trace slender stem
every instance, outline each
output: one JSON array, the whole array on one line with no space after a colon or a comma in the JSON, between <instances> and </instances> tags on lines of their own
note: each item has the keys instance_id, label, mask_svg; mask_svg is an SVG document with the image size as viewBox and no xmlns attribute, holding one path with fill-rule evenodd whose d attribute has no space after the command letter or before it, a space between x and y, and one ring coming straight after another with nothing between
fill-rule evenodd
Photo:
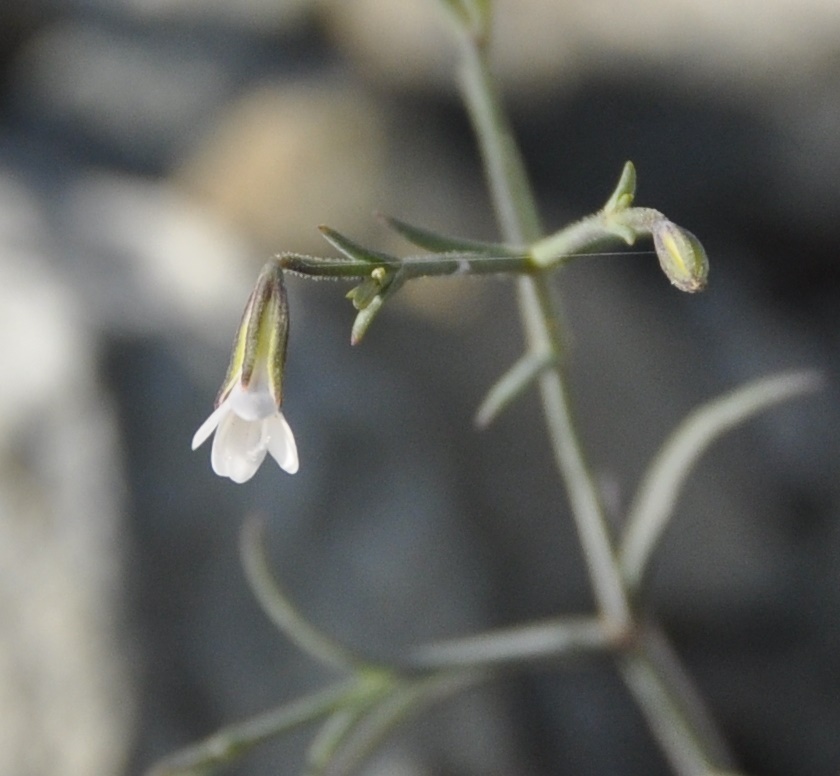
<instances>
[{"instance_id":1,"label":"slender stem","mask_svg":"<svg viewBox=\"0 0 840 776\"><path fill-rule=\"evenodd\" d=\"M664 635L653 623L646 623L639 628L634 645L618 657L618 668L627 686L635 698L663 752L675 772L681 776L740 776L733 764L733 759L713 720L693 684Z\"/></svg>"},{"instance_id":2,"label":"slender stem","mask_svg":"<svg viewBox=\"0 0 840 776\"><path fill-rule=\"evenodd\" d=\"M519 278L519 303L529 350L536 357L547 357L556 364L544 370L539 378L540 392L556 462L567 487L589 573L601 613L618 630L626 629L630 621L630 612L616 560L593 480L588 471L574 430L569 403L559 366L561 347L558 306L545 273ZM484 161L490 188L503 239L510 244L531 244L540 238L540 227L536 206L524 166L491 80L484 50L465 34L462 39L463 60L462 85L466 103L473 122Z\"/></svg>"},{"instance_id":3,"label":"slender stem","mask_svg":"<svg viewBox=\"0 0 840 776\"><path fill-rule=\"evenodd\" d=\"M713 769L677 704L654 666L639 653L631 652L620 657L618 663L624 681L633 694L662 750L674 771L681 776L707 776Z\"/></svg>"},{"instance_id":4,"label":"slender stem","mask_svg":"<svg viewBox=\"0 0 840 776\"><path fill-rule=\"evenodd\" d=\"M659 677L663 686L669 688L670 695L679 706L690 730L709 760L720 766L734 770L734 759L726 742L717 727L705 702L665 634L655 622L648 620L641 626L637 645Z\"/></svg>"},{"instance_id":5,"label":"slender stem","mask_svg":"<svg viewBox=\"0 0 840 776\"><path fill-rule=\"evenodd\" d=\"M614 214L602 210L565 227L559 231L532 244L530 248L530 255L537 266L545 268L563 263L570 254L579 253L587 249L591 252L600 245L614 243L618 238L632 245L640 231L615 223L618 220Z\"/></svg>"},{"instance_id":6,"label":"slender stem","mask_svg":"<svg viewBox=\"0 0 840 776\"><path fill-rule=\"evenodd\" d=\"M338 750L352 733L354 728L369 710L368 706L360 704L336 711L325 721L308 748L304 776L320 776L325 773L332 762Z\"/></svg>"},{"instance_id":7,"label":"slender stem","mask_svg":"<svg viewBox=\"0 0 840 776\"><path fill-rule=\"evenodd\" d=\"M497 98L486 57L486 49L467 34L461 36L462 69L461 73L462 89L476 132L499 225L505 242L516 245L530 244L540 238L541 230L536 205L527 174L505 114Z\"/></svg>"},{"instance_id":8,"label":"slender stem","mask_svg":"<svg viewBox=\"0 0 840 776\"><path fill-rule=\"evenodd\" d=\"M407 665L409 669L424 671L461 668L486 668L510 665L518 667L526 663L559 659L582 653L588 654L608 649L612 644L609 633L600 620L594 617L564 617L542 623L517 626L509 629L488 632L461 639L428 644L414 649L408 656Z\"/></svg>"},{"instance_id":9,"label":"slender stem","mask_svg":"<svg viewBox=\"0 0 840 776\"><path fill-rule=\"evenodd\" d=\"M452 672L442 671L434 674L403 682L372 708L358 723L336 752L330 764L330 774L349 774L357 771L360 765L394 728L406 720L409 716L417 714L431 704L457 694L487 679L489 674L480 670L460 670Z\"/></svg>"},{"instance_id":10,"label":"slender stem","mask_svg":"<svg viewBox=\"0 0 840 776\"><path fill-rule=\"evenodd\" d=\"M615 630L622 631L630 625L631 617L625 591L593 479L588 471L574 428L565 385L558 365L543 371L538 380L547 425L556 461L566 484L583 551L588 565L590 576L601 613ZM526 312L539 311L539 315L529 314L524 316L531 349L537 352L548 350L559 361L559 346L555 321L556 311L547 277L539 276L529 283L520 282L520 305Z\"/></svg>"},{"instance_id":11,"label":"slender stem","mask_svg":"<svg viewBox=\"0 0 840 776\"><path fill-rule=\"evenodd\" d=\"M468 252L447 252L449 253L412 256L373 263L368 261L345 259L328 259L289 253L281 255L279 262L284 270L310 277L356 279L367 277L376 266L401 272L405 280L412 278L472 274L529 273L535 271L532 257L524 252L518 255L510 254L484 255Z\"/></svg>"},{"instance_id":12,"label":"slender stem","mask_svg":"<svg viewBox=\"0 0 840 776\"><path fill-rule=\"evenodd\" d=\"M562 343L559 324L559 308L545 272L518 278L519 304L529 350L536 357L543 356L554 362L539 375L540 392L556 462L568 489L573 512L597 602L608 632L618 639L633 633L633 620L624 583L595 488L574 429L568 399L559 364ZM512 244L533 244L540 236L536 209L520 157L489 77L482 49L464 35L463 93L479 140L503 239ZM616 648L619 669L670 762L681 776L710 776L721 771L714 764L726 758L713 746L708 748L711 719L706 717L707 726L698 725L697 716L686 712L691 706L684 684L668 682L668 673L654 658L642 639L637 643L631 640ZM567 246L551 239L543 245L545 263ZM574 235L588 239L590 225L584 223ZM615 234L628 238L620 229ZM671 663L680 666L674 655Z\"/></svg>"},{"instance_id":13,"label":"slender stem","mask_svg":"<svg viewBox=\"0 0 840 776\"><path fill-rule=\"evenodd\" d=\"M331 686L322 691L303 697L272 710L220 729L214 734L162 760L148 772L146 776L178 776L203 772L212 767L231 761L256 745L280 734L315 720L348 703L368 689L361 690L359 680L354 679Z\"/></svg>"}]
</instances>

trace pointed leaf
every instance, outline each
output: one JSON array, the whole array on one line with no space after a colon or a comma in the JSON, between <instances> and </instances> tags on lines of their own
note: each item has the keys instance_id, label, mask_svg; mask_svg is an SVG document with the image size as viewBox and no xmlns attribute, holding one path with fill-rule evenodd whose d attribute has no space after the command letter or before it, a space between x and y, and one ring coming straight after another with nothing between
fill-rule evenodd
<instances>
[{"instance_id":1,"label":"pointed leaf","mask_svg":"<svg viewBox=\"0 0 840 776\"><path fill-rule=\"evenodd\" d=\"M631 206L635 195L636 185L636 172L632 161L626 162L619 180L615 189L603 209L607 213L611 213Z\"/></svg>"},{"instance_id":2,"label":"pointed leaf","mask_svg":"<svg viewBox=\"0 0 840 776\"><path fill-rule=\"evenodd\" d=\"M345 278L349 279L366 277L370 272L370 262L341 257L334 257L326 258L286 252L280 255L278 260L283 270L314 279L322 279Z\"/></svg>"},{"instance_id":3,"label":"pointed leaf","mask_svg":"<svg viewBox=\"0 0 840 776\"><path fill-rule=\"evenodd\" d=\"M166 757L147 771L146 776L193 776L198 773L206 773L216 767L230 763L257 745L289 731L333 713L349 703L353 703L359 692L359 680L353 679L346 682L339 682L327 688L299 698L240 722L226 726L204 739Z\"/></svg>"},{"instance_id":4,"label":"pointed leaf","mask_svg":"<svg viewBox=\"0 0 840 776\"><path fill-rule=\"evenodd\" d=\"M696 409L678 426L651 463L643 479L629 513L620 548L620 563L623 575L631 590L639 587L652 555L672 515L679 493L693 466L714 440L759 412L781 402L818 389L823 382L818 374L806 371L789 373L756 380Z\"/></svg>"},{"instance_id":5,"label":"pointed leaf","mask_svg":"<svg viewBox=\"0 0 840 776\"><path fill-rule=\"evenodd\" d=\"M319 229L325 238L329 242L339 251L352 259L372 264L398 266L400 262L398 258L385 253L374 251L366 248L327 226L320 226Z\"/></svg>"},{"instance_id":6,"label":"pointed leaf","mask_svg":"<svg viewBox=\"0 0 840 776\"><path fill-rule=\"evenodd\" d=\"M351 345L356 345L360 343L374 318L382 306L384 300L382 295L377 295L362 309L358 311L351 330Z\"/></svg>"},{"instance_id":7,"label":"pointed leaf","mask_svg":"<svg viewBox=\"0 0 840 776\"><path fill-rule=\"evenodd\" d=\"M251 515L243 524L240 543L240 553L247 581L265 614L281 631L303 651L324 664L340 670L355 670L370 665L363 659L319 630L303 617L278 584L269 566L263 543L264 521Z\"/></svg>"},{"instance_id":8,"label":"pointed leaf","mask_svg":"<svg viewBox=\"0 0 840 776\"><path fill-rule=\"evenodd\" d=\"M492 387L478 409L474 421L477 428L482 429L487 427L502 411L528 388L544 369L552 363L552 357L548 354L539 356L528 353L520 358Z\"/></svg>"},{"instance_id":9,"label":"pointed leaf","mask_svg":"<svg viewBox=\"0 0 840 776\"><path fill-rule=\"evenodd\" d=\"M504 245L451 237L439 234L424 228L414 226L395 218L385 215L380 215L386 224L409 242L417 246L435 253L473 253L485 256L504 256L517 257L523 255L523 249L515 249Z\"/></svg>"}]
</instances>

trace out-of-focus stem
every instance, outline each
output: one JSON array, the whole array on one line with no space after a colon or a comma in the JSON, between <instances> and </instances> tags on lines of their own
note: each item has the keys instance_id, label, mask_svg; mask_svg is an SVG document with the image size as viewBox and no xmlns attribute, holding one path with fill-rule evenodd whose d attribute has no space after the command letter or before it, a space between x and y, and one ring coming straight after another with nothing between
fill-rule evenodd
<instances>
[{"instance_id":1,"label":"out-of-focus stem","mask_svg":"<svg viewBox=\"0 0 840 776\"><path fill-rule=\"evenodd\" d=\"M589 572L601 614L612 627L619 631L625 629L630 621L629 607L593 479L588 472L574 428L567 394L560 370L559 358L562 347L557 303L545 272L518 279L518 300L529 351L537 357L549 359L554 364L543 371L538 379L547 424L555 459L567 488ZM465 33L462 39L462 88L479 143L493 200L503 239L510 244L531 244L538 240L541 232L535 202L526 171L505 114L501 109L488 68L484 48Z\"/></svg>"},{"instance_id":2,"label":"out-of-focus stem","mask_svg":"<svg viewBox=\"0 0 840 776\"><path fill-rule=\"evenodd\" d=\"M734 769L733 760L706 707L663 634L652 624L640 625L634 644L618 656L618 666L625 683L633 695L659 745L675 772L681 776L742 776Z\"/></svg>"},{"instance_id":3,"label":"out-of-focus stem","mask_svg":"<svg viewBox=\"0 0 840 776\"><path fill-rule=\"evenodd\" d=\"M550 363L537 378L555 459L567 488L580 539L601 616L607 631L616 635L615 647L619 668L668 759L680 776L711 776L722 774L719 764L727 759L710 741L709 731L715 731L710 718L706 718L707 726L698 724L691 696L680 683L669 682L669 674L643 642L644 634L637 634L625 586L594 483L587 467L575 432L559 359L562 347L559 322L559 308L545 271L518 279L519 302L529 353ZM484 40L478 42L465 31L461 38L463 54L462 84L465 100L477 135L503 239L508 243L533 245L541 237L536 207L525 169L505 116L498 101L485 59ZM550 255L559 246L548 245Z\"/></svg>"}]
</instances>

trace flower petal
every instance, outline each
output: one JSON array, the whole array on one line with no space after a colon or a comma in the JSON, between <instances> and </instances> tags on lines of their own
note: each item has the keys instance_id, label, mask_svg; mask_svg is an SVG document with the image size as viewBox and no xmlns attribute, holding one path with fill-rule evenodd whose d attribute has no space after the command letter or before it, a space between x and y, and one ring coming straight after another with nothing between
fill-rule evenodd
<instances>
[{"instance_id":1,"label":"flower petal","mask_svg":"<svg viewBox=\"0 0 840 776\"><path fill-rule=\"evenodd\" d=\"M219 424L223 417L230 409L227 400L221 403L202 424L195 433L192 439L192 450L195 450L205 442Z\"/></svg>"},{"instance_id":2,"label":"flower petal","mask_svg":"<svg viewBox=\"0 0 840 776\"><path fill-rule=\"evenodd\" d=\"M299 466L299 462L296 444L293 433L283 414L278 410L276 415L266 421L268 450L281 468L290 474L297 473Z\"/></svg>"},{"instance_id":3,"label":"flower petal","mask_svg":"<svg viewBox=\"0 0 840 776\"><path fill-rule=\"evenodd\" d=\"M268 436L264 421L246 421L231 412L222 419L213 442L211 461L214 472L220 476L226 476L238 483L246 482L255 474L265 457L268 444Z\"/></svg>"},{"instance_id":4,"label":"flower petal","mask_svg":"<svg viewBox=\"0 0 840 776\"><path fill-rule=\"evenodd\" d=\"M254 421L269 418L277 412L277 406L273 395L267 382L256 381L244 388L238 381L231 390L228 400L233 411L242 419L248 421Z\"/></svg>"}]
</instances>

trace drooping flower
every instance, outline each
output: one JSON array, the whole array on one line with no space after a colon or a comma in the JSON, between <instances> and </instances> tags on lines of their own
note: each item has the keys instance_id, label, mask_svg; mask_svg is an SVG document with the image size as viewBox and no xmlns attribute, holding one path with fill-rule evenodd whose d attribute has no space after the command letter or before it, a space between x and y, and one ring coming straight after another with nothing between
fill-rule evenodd
<instances>
[{"instance_id":1,"label":"drooping flower","mask_svg":"<svg viewBox=\"0 0 840 776\"><path fill-rule=\"evenodd\" d=\"M228 373L217 398L215 409L194 434L191 449L196 450L215 431L210 461L215 473L240 484L252 478L268 452L286 472L293 474L298 470L299 462L294 436L280 408L282 401L282 382L288 335L288 308L282 271L277 261L270 261L263 269L247 303L235 341Z\"/></svg>"}]
</instances>

